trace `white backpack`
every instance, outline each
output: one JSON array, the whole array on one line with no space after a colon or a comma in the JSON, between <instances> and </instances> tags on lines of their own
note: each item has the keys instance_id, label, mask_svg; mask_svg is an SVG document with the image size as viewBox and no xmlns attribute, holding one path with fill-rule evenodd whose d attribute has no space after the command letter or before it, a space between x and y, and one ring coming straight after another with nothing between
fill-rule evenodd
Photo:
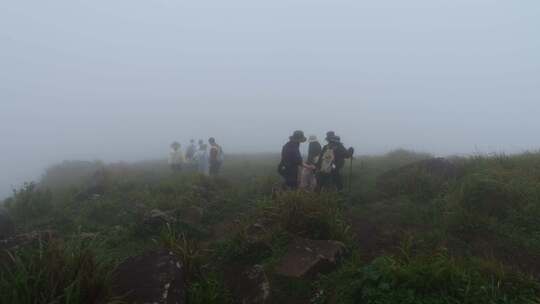
<instances>
[{"instance_id":1,"label":"white backpack","mask_svg":"<svg viewBox=\"0 0 540 304\"><path fill-rule=\"evenodd\" d=\"M334 151L332 148L328 148L324 153L322 156L322 160L321 165L320 172L325 173L330 173L333 171L335 158Z\"/></svg>"}]
</instances>

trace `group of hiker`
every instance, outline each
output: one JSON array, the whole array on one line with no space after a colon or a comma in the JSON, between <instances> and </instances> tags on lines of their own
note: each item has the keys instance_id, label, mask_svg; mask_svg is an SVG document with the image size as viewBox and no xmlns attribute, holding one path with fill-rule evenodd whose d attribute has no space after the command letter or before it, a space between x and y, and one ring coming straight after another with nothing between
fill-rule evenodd
<instances>
[{"instance_id":1,"label":"group of hiker","mask_svg":"<svg viewBox=\"0 0 540 304\"><path fill-rule=\"evenodd\" d=\"M309 140L304 136L304 132L299 130L294 132L282 149L281 160L278 167L278 172L284 179L284 188L291 190L300 188L310 191L320 191L324 189L336 189L341 192L344 186L341 171L344 168L346 159L352 159L354 152L353 147L346 149L341 140L341 138L332 131L327 132L325 139L327 143L323 148L315 135L310 135ZM300 150L300 144L309 141L307 160L304 163Z\"/></svg>"},{"instance_id":2,"label":"group of hiker","mask_svg":"<svg viewBox=\"0 0 540 304\"><path fill-rule=\"evenodd\" d=\"M333 131L327 132L325 140L327 144L323 147L314 134L306 138L303 131L298 130L294 132L282 149L278 172L284 178L284 188L289 190L302 189L310 191L317 191L335 189L341 192L344 187L341 172L345 165L346 159L352 159L354 152L353 148L345 148L340 137ZM215 138L210 137L207 145L203 140L199 140L197 146L192 138L184 154L181 148L181 144L177 142L172 142L169 157L169 164L172 170L176 172L181 171L187 168L194 169L202 174L214 176L219 174L224 158L222 147L216 143ZM300 151L300 145L307 141L309 142L307 157L305 162Z\"/></svg>"},{"instance_id":3,"label":"group of hiker","mask_svg":"<svg viewBox=\"0 0 540 304\"><path fill-rule=\"evenodd\" d=\"M224 156L221 146L217 144L217 143L214 137L209 138L207 145L203 140L198 140L198 145L195 144L195 140L191 139L188 147L184 154L181 148L181 144L175 141L171 145L171 150L169 156L169 164L172 170L176 172L181 171L186 168L195 168L200 173L206 175L218 175L222 165Z\"/></svg>"}]
</instances>

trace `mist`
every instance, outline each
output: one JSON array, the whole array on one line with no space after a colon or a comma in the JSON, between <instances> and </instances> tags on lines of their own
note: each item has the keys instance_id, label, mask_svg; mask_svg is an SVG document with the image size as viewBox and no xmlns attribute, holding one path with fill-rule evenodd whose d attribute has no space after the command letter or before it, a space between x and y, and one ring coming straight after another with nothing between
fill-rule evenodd
<instances>
[{"instance_id":1,"label":"mist","mask_svg":"<svg viewBox=\"0 0 540 304\"><path fill-rule=\"evenodd\" d=\"M165 158L171 141L178 140L185 146L190 138L216 137L227 153L277 152L296 128L322 137L327 130L334 130L361 154L381 153L399 147L441 155L498 152L511 153L537 149L540 106L540 5L539 1L429 0L391 1L336 1L278 0L269 2L243 1L142 1L138 0L95 1L0 1L0 198L8 195L11 189L23 182L37 179L48 165L68 159L119 161Z\"/></svg>"}]
</instances>

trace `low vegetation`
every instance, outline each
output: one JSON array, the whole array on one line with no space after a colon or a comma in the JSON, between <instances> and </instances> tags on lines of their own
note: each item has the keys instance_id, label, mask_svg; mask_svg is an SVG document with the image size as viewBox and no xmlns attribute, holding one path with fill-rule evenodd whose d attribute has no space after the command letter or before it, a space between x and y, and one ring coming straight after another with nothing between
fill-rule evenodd
<instances>
[{"instance_id":1,"label":"low vegetation","mask_svg":"<svg viewBox=\"0 0 540 304\"><path fill-rule=\"evenodd\" d=\"M246 267L256 265L264 270L272 287L271 303L476 303L540 303L540 152L509 156L478 156L423 163L430 155L399 150L382 156L361 157L355 160L350 193L275 192L279 179L275 171L276 155L235 156L228 159L220 178L211 178L187 172L172 174L164 162L148 162L137 164L112 164L68 162L51 168L40 182L27 184L4 203L14 221L19 235L34 231L53 230L57 236L49 240L35 240L23 245L1 249L0 303L97 303L123 301L111 290L111 279L115 266L127 257L164 246L182 261L185 273L188 303L241 303L229 276L230 272L238 276ZM275 266L285 254L291 241L299 237L312 240L334 240L345 244L345 253L336 267L315 277L292 279L273 275ZM441 174L439 168L451 170L452 174Z\"/></svg>"}]
</instances>

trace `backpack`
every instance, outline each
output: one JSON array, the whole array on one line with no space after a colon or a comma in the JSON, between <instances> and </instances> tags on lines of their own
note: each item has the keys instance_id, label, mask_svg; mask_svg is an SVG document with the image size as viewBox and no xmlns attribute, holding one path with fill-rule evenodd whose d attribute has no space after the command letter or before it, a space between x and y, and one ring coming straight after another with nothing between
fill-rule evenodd
<instances>
[{"instance_id":1,"label":"backpack","mask_svg":"<svg viewBox=\"0 0 540 304\"><path fill-rule=\"evenodd\" d=\"M277 171L280 176L285 177L286 177L287 169L287 168L282 160L278 165Z\"/></svg>"},{"instance_id":2,"label":"backpack","mask_svg":"<svg viewBox=\"0 0 540 304\"><path fill-rule=\"evenodd\" d=\"M323 153L322 158L320 172L328 174L332 172L335 166L335 157L334 150L331 148L327 148L325 152Z\"/></svg>"},{"instance_id":3,"label":"backpack","mask_svg":"<svg viewBox=\"0 0 540 304\"><path fill-rule=\"evenodd\" d=\"M215 161L219 163L222 163L224 159L224 155L221 146L217 145L216 146L212 146L210 147L210 151L215 150L216 152L216 156ZM210 156L212 153L211 151Z\"/></svg>"}]
</instances>

